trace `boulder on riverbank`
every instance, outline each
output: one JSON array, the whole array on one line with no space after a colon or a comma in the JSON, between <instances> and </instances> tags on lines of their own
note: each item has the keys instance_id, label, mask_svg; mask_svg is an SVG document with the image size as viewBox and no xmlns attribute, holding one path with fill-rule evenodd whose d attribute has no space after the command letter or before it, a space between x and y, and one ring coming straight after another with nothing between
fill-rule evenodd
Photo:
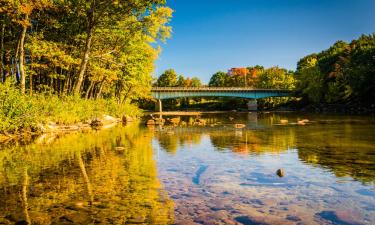
<instances>
[{"instance_id":1,"label":"boulder on riverbank","mask_svg":"<svg viewBox=\"0 0 375 225\"><path fill-rule=\"evenodd\" d=\"M68 125L64 124L59 124L51 121L44 124L41 123L37 124L35 131L25 130L21 130L16 133L9 135L7 133L3 134L0 134L0 143L5 142L11 140L24 138L26 136L34 136L44 134L49 134L54 133L52 134L65 133L74 132L85 131L93 129L104 129L112 127L121 122L121 119L116 118L108 115L103 115L102 117L73 124ZM45 140L41 140L41 142L45 143Z\"/></svg>"},{"instance_id":2,"label":"boulder on riverbank","mask_svg":"<svg viewBox=\"0 0 375 225\"><path fill-rule=\"evenodd\" d=\"M129 116L123 116L122 118L122 122L125 124L133 122L137 119L136 118Z\"/></svg>"},{"instance_id":3,"label":"boulder on riverbank","mask_svg":"<svg viewBox=\"0 0 375 225\"><path fill-rule=\"evenodd\" d=\"M177 126L181 121L181 118L179 117L173 117L175 118L170 118L166 120L166 124L169 125Z\"/></svg>"}]
</instances>

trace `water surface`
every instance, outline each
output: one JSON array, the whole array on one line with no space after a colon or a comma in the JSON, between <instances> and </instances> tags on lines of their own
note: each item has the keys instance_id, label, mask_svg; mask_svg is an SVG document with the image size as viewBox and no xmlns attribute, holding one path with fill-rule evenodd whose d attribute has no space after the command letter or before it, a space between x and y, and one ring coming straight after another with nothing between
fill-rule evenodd
<instances>
[{"instance_id":1,"label":"water surface","mask_svg":"<svg viewBox=\"0 0 375 225\"><path fill-rule=\"evenodd\" d=\"M175 204L175 223L233 224L237 222L245 224L375 224L375 124L373 118L360 117L281 114L260 114L251 113L215 116L202 116L209 123L204 127L179 127L172 129L165 128L155 133L153 144L158 164L159 178ZM247 124L245 129L233 128L235 123ZM280 178L275 172L281 168L285 171L285 176ZM192 117L182 117L187 123L194 124ZM305 125L299 125L298 121L308 119ZM288 124L281 124L280 120L288 120Z\"/></svg>"},{"instance_id":2,"label":"water surface","mask_svg":"<svg viewBox=\"0 0 375 225\"><path fill-rule=\"evenodd\" d=\"M45 135L27 144L9 143L0 147L0 224L28 223L37 224L269 224L375 224L375 120L370 117L299 115L291 113L244 113L180 117L181 121L178 126L146 127L141 124L134 124L124 127L120 126L96 132L61 135ZM285 171L285 177L280 177L275 173L279 168ZM308 119L305 125L298 125L297 120ZM237 129L234 124L246 124L245 128ZM288 120L287 124L281 124L280 120Z\"/></svg>"}]
</instances>

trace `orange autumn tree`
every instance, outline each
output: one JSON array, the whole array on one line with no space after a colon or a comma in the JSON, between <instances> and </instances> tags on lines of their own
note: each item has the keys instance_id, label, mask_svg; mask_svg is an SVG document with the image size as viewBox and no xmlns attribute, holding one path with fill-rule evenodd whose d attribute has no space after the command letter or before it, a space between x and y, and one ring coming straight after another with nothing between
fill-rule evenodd
<instances>
[{"instance_id":1,"label":"orange autumn tree","mask_svg":"<svg viewBox=\"0 0 375 225\"><path fill-rule=\"evenodd\" d=\"M248 86L248 80L249 70L246 68L232 68L228 71L228 75L231 77L232 85L235 86Z\"/></svg>"},{"instance_id":2,"label":"orange autumn tree","mask_svg":"<svg viewBox=\"0 0 375 225\"><path fill-rule=\"evenodd\" d=\"M247 68L231 68L228 73L230 74L228 75L237 76L244 76L248 75L249 71Z\"/></svg>"}]
</instances>

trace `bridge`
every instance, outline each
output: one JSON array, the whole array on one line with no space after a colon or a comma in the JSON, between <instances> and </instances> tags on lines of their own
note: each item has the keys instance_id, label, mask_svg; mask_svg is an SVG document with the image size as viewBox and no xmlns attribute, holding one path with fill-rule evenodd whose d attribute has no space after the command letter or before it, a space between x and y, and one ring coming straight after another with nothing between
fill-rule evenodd
<instances>
[{"instance_id":1,"label":"bridge","mask_svg":"<svg viewBox=\"0 0 375 225\"><path fill-rule=\"evenodd\" d=\"M153 87L151 91L153 97L158 100L156 107L156 111L162 112L162 100L167 99L179 98L190 97L233 97L250 99L248 106L249 110L257 110L257 99L267 98L272 97L285 97L291 94L291 90L279 89L258 89L247 87Z\"/></svg>"}]
</instances>

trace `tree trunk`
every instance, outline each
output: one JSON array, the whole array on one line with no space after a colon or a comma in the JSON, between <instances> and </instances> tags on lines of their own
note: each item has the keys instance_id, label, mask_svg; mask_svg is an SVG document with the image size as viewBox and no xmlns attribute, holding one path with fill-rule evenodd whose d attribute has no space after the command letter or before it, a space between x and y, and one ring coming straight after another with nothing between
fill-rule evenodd
<instances>
[{"instance_id":1,"label":"tree trunk","mask_svg":"<svg viewBox=\"0 0 375 225\"><path fill-rule=\"evenodd\" d=\"M11 61L11 66L13 70L14 81L19 82L19 80L17 76L18 70L19 53L20 45L20 38L18 38L16 49L14 56L14 58L10 60L14 60L15 61Z\"/></svg>"},{"instance_id":2,"label":"tree trunk","mask_svg":"<svg viewBox=\"0 0 375 225\"><path fill-rule=\"evenodd\" d=\"M0 68L1 66L0 71L1 77L3 82L5 82L6 79L4 67L4 43L5 27L5 22L3 21L1 29L1 33L0 48Z\"/></svg>"},{"instance_id":3,"label":"tree trunk","mask_svg":"<svg viewBox=\"0 0 375 225\"><path fill-rule=\"evenodd\" d=\"M26 84L26 73L24 65L25 59L24 44L27 28L26 24L25 26L24 24L20 38L20 60L19 60L21 80L21 93L24 94L25 94ZM28 15L26 15L24 19L28 21Z\"/></svg>"},{"instance_id":4,"label":"tree trunk","mask_svg":"<svg viewBox=\"0 0 375 225\"><path fill-rule=\"evenodd\" d=\"M76 84L74 88L74 94L77 95L79 94L83 81L90 55L91 45L93 32L94 30L94 13L95 1L93 1L91 5L90 9L87 13L88 25L86 33L87 37L86 37L84 53L82 57L79 73Z\"/></svg>"},{"instance_id":5,"label":"tree trunk","mask_svg":"<svg viewBox=\"0 0 375 225\"><path fill-rule=\"evenodd\" d=\"M132 89L132 86L130 86L127 91L125 95L124 96L122 103L124 104L126 101L128 97L128 96L130 93Z\"/></svg>"},{"instance_id":6,"label":"tree trunk","mask_svg":"<svg viewBox=\"0 0 375 225\"><path fill-rule=\"evenodd\" d=\"M65 81L63 87L63 95L68 95L69 91L70 75L68 72L67 75L65 79Z\"/></svg>"},{"instance_id":7,"label":"tree trunk","mask_svg":"<svg viewBox=\"0 0 375 225\"><path fill-rule=\"evenodd\" d=\"M104 84L105 81L103 80L100 85L98 92L96 96L96 99L100 98L101 94Z\"/></svg>"},{"instance_id":8,"label":"tree trunk","mask_svg":"<svg viewBox=\"0 0 375 225\"><path fill-rule=\"evenodd\" d=\"M5 74L4 75L6 79L8 77L11 76L11 71L12 59L11 54L9 49L6 49L4 55L4 59L5 63L4 72Z\"/></svg>"},{"instance_id":9,"label":"tree trunk","mask_svg":"<svg viewBox=\"0 0 375 225\"><path fill-rule=\"evenodd\" d=\"M90 94L92 87L93 89L94 83L95 82L90 81L90 84L86 92L85 97L87 100L89 97L89 92Z\"/></svg>"},{"instance_id":10,"label":"tree trunk","mask_svg":"<svg viewBox=\"0 0 375 225\"><path fill-rule=\"evenodd\" d=\"M30 73L29 79L29 83L30 81L29 86L30 96L32 96L33 88L33 77Z\"/></svg>"}]
</instances>

